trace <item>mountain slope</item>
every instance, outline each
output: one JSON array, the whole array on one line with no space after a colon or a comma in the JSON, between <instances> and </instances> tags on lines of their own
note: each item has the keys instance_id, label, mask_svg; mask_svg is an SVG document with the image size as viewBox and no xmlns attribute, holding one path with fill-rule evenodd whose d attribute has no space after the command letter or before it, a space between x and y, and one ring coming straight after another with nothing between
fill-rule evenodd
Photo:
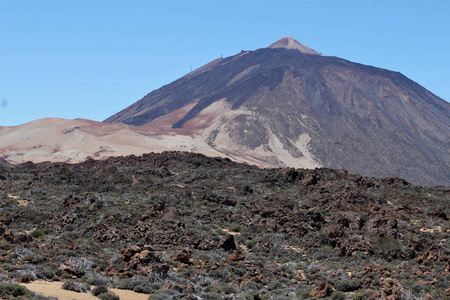
<instances>
[{"instance_id":1,"label":"mountain slope","mask_svg":"<svg viewBox=\"0 0 450 300\"><path fill-rule=\"evenodd\" d=\"M243 154L275 166L344 168L352 172L379 177L400 176L414 183L427 185L448 184L450 177L449 143L450 139L450 104L399 73L347 61L336 57L324 56L290 38L284 38L266 48L253 51L244 51L231 57L216 60L168 85L154 91L129 107L105 120L105 122L118 122L157 129L162 133L175 133L194 136L199 135L214 149L231 157Z\"/></svg>"},{"instance_id":2,"label":"mountain slope","mask_svg":"<svg viewBox=\"0 0 450 300\"><path fill-rule=\"evenodd\" d=\"M228 156L214 149L198 136L189 136L178 134L161 134L148 127L143 126L139 127L118 123L111 124L82 119L69 120L57 118L46 118L27 123L22 125L10 127L0 127L0 165L17 164L31 161L37 163L46 161L75 163L84 161L88 159L104 159L112 156L137 155L152 152L159 153L165 151L188 151L213 156L227 157ZM242 155L233 159L237 161L250 164L256 164L262 167L270 167L270 164L264 164L257 160Z\"/></svg>"}]
</instances>

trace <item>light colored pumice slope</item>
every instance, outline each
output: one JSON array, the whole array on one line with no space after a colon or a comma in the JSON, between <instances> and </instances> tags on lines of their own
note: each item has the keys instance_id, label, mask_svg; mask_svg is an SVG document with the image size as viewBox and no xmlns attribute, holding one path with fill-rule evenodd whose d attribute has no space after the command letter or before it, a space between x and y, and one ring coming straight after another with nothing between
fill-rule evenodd
<instances>
[{"instance_id":1,"label":"light colored pumice slope","mask_svg":"<svg viewBox=\"0 0 450 300\"><path fill-rule=\"evenodd\" d=\"M195 137L195 140L199 140L207 144L211 149L220 153L235 161L251 163L263 167L285 167L308 168L322 167L321 165L309 151L308 146L310 139L309 135L306 133L291 141L302 153L301 157L292 155L273 132L270 127L270 120L258 120L258 124L264 128L266 133L265 137L266 141L253 146L254 140L245 137L253 134L252 128L245 125L259 117L254 112L243 107L236 109L232 109L232 105L224 98L217 101L212 104L184 124L183 128L172 128L172 124L177 120L183 117L196 104L189 104L171 113L158 118L147 124L137 128L158 128L161 136L174 136L190 138Z\"/></svg>"},{"instance_id":2,"label":"light colored pumice slope","mask_svg":"<svg viewBox=\"0 0 450 300\"><path fill-rule=\"evenodd\" d=\"M50 161L68 162L73 163L83 161L88 158L100 159L111 156L120 156L133 154L138 155L150 152L160 152L169 150L184 151L193 151L215 156L223 156L203 142L193 137L181 137L177 135L162 136L144 129L120 123L108 124L82 119L69 120L54 118L37 120L23 125L12 127L0 127L0 157L13 164L29 161L37 162Z\"/></svg>"},{"instance_id":3,"label":"light colored pumice slope","mask_svg":"<svg viewBox=\"0 0 450 300\"><path fill-rule=\"evenodd\" d=\"M275 138L270 140L271 151L263 148L247 151L233 142L228 135L221 133L216 139L215 145L207 141L212 131L219 129L223 124L223 115L248 114L244 111L232 111L224 101L205 110L202 114L191 120L186 128L174 129L164 125L177 115L185 113L190 107L185 108L156 120L150 124L138 127L119 123L102 123L84 119L69 120L56 118L42 119L18 126L10 127L0 127L0 157L9 163L14 164L30 161L37 163L46 161L75 163L83 161L88 158L103 159L111 156L140 155L144 153L170 151L188 151L213 156L227 157L235 161L257 165L261 167L269 167L291 165L298 167L314 167L318 166L313 159L307 157L297 161L289 154ZM203 126L207 122L212 121L212 126ZM306 146L307 138L300 141ZM185 133L188 126L191 130L189 134ZM220 139L220 145L216 145Z\"/></svg>"}]
</instances>

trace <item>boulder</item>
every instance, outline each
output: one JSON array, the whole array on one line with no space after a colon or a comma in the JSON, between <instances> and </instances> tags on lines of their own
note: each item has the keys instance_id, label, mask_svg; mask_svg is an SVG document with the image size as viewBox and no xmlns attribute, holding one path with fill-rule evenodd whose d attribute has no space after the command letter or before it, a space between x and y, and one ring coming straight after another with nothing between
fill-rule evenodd
<instances>
[{"instance_id":1,"label":"boulder","mask_svg":"<svg viewBox=\"0 0 450 300\"><path fill-rule=\"evenodd\" d=\"M29 276L27 275L23 275L19 280L20 283L29 283L31 280Z\"/></svg>"},{"instance_id":2,"label":"boulder","mask_svg":"<svg viewBox=\"0 0 450 300\"><path fill-rule=\"evenodd\" d=\"M156 260L156 258L154 254L150 251L148 250L144 250L139 253L139 258L140 262L146 264L151 262L152 261Z\"/></svg>"},{"instance_id":3,"label":"boulder","mask_svg":"<svg viewBox=\"0 0 450 300\"><path fill-rule=\"evenodd\" d=\"M332 290L331 289L327 282L321 282L317 287L310 292L310 296L313 297L320 298L324 298L330 295Z\"/></svg>"},{"instance_id":4,"label":"boulder","mask_svg":"<svg viewBox=\"0 0 450 300\"><path fill-rule=\"evenodd\" d=\"M172 256L172 258L174 261L178 261L185 264L189 263L189 262L191 255L192 251L188 248L186 248L176 254Z\"/></svg>"},{"instance_id":5,"label":"boulder","mask_svg":"<svg viewBox=\"0 0 450 300\"><path fill-rule=\"evenodd\" d=\"M14 242L14 235L11 230L7 231L3 234L3 237L7 242L12 243Z\"/></svg>"},{"instance_id":6,"label":"boulder","mask_svg":"<svg viewBox=\"0 0 450 300\"><path fill-rule=\"evenodd\" d=\"M241 261L245 259L244 255L239 251L236 251L232 253L228 258L228 260L236 262Z\"/></svg>"},{"instance_id":7,"label":"boulder","mask_svg":"<svg viewBox=\"0 0 450 300\"><path fill-rule=\"evenodd\" d=\"M219 242L218 246L226 251L235 250L236 248L236 244L234 238L234 236L230 234L227 234L220 239Z\"/></svg>"},{"instance_id":8,"label":"boulder","mask_svg":"<svg viewBox=\"0 0 450 300\"><path fill-rule=\"evenodd\" d=\"M446 296L450 296L450 288L449 288L444 291L444 292Z\"/></svg>"},{"instance_id":9,"label":"boulder","mask_svg":"<svg viewBox=\"0 0 450 300\"><path fill-rule=\"evenodd\" d=\"M60 264L59 269L63 270L70 274L76 276L74 277L80 278L84 276L85 274L86 273L82 270L78 269L70 262L67 262Z\"/></svg>"},{"instance_id":10,"label":"boulder","mask_svg":"<svg viewBox=\"0 0 450 300\"><path fill-rule=\"evenodd\" d=\"M141 252L141 247L137 246L138 245L134 245L127 248L123 248L121 251L122 257L125 262L129 262L132 258L135 255L140 252Z\"/></svg>"}]
</instances>

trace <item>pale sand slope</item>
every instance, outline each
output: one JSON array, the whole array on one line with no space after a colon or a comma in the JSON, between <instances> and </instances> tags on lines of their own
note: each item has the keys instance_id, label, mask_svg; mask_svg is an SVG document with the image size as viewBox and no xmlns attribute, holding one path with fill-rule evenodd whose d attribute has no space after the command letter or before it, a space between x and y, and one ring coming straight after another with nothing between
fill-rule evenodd
<instances>
[{"instance_id":1,"label":"pale sand slope","mask_svg":"<svg viewBox=\"0 0 450 300\"><path fill-rule=\"evenodd\" d=\"M55 118L42 119L14 127L0 127L0 158L12 164L16 164L31 161L37 163L46 161L76 163L84 161L88 158L101 159L113 156L141 155L152 152L160 153L164 151L186 151L204 154L208 156L227 157L235 161L252 164L262 167L277 167L282 166L312 168L320 166L313 158L306 147L310 136L303 136L298 141L292 141L305 155L301 158L294 158L284 148L276 136L272 135L269 142L270 152L263 148L251 150L235 143L228 134L229 130L224 120L228 119L237 114L251 115L251 111L241 110L231 110L228 104L223 99L204 110L199 115L187 122L183 128L177 129L172 129L171 124L178 120L190 109L192 104L170 114L163 116L144 126L132 126L121 123L104 123L83 119L70 120ZM220 133L211 141L213 131Z\"/></svg>"},{"instance_id":2,"label":"pale sand slope","mask_svg":"<svg viewBox=\"0 0 450 300\"><path fill-rule=\"evenodd\" d=\"M18 126L10 127L0 127L0 157L13 164L29 161L37 162L50 161L68 162L73 163L83 161L88 157L100 159L112 156L123 156L132 154L139 155L150 152L177 151L192 151L201 153L211 156L225 156L209 146L198 137L174 134L162 135L155 133L151 129L125 125L121 123L108 124L82 119L69 120L54 118L42 119Z\"/></svg>"},{"instance_id":3,"label":"pale sand slope","mask_svg":"<svg viewBox=\"0 0 450 300\"><path fill-rule=\"evenodd\" d=\"M63 282L56 282L42 281L38 281L34 281L26 284L21 284L31 291L35 292L48 297L55 297L61 300L73 300L71 299L80 300L90 300L88 299L96 300L100 299L89 293L79 293L62 289ZM148 300L149 295L147 294L136 293L132 291L127 290L113 289L109 290L117 294L120 298L124 300L128 299L139 300Z\"/></svg>"}]
</instances>

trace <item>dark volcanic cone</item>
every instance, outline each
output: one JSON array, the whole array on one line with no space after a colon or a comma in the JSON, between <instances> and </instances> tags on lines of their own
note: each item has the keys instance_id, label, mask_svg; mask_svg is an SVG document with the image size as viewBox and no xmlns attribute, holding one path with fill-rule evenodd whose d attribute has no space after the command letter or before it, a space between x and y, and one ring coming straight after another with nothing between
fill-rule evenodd
<instances>
[{"instance_id":1,"label":"dark volcanic cone","mask_svg":"<svg viewBox=\"0 0 450 300\"><path fill-rule=\"evenodd\" d=\"M231 157L242 153L274 166L313 167L317 166L344 169L365 175L378 177L400 176L414 183L427 185L448 184L450 176L450 157L449 153L450 129L450 104L399 73L351 62L335 57L325 56L303 45L291 38L283 38L267 48L242 52L231 57L216 60L168 85L152 92L136 103L109 118L104 122L121 122L134 125L147 125L167 133L171 132L201 136L210 146Z\"/></svg>"}]
</instances>

